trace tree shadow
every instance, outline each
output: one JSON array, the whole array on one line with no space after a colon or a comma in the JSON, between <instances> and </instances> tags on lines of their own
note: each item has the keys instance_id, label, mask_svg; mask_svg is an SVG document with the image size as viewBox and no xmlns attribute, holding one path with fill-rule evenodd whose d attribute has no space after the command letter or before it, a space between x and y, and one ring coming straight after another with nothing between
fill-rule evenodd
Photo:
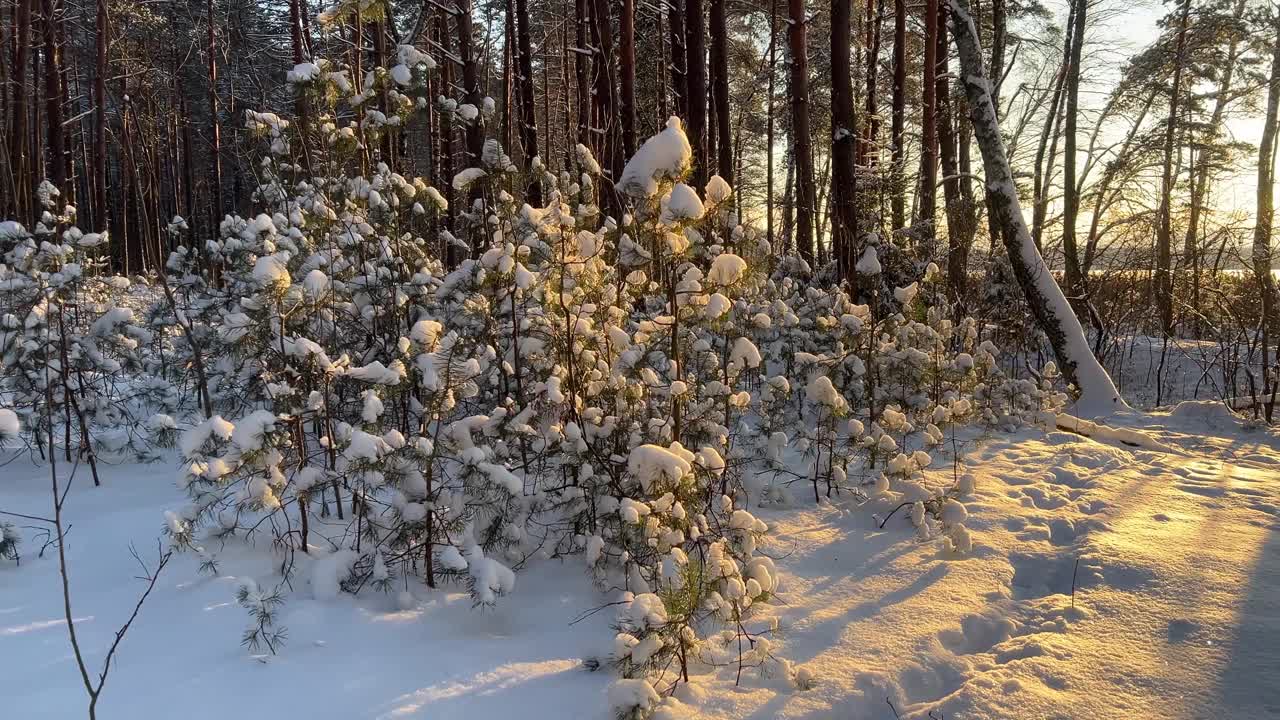
<instances>
[{"instance_id":1,"label":"tree shadow","mask_svg":"<svg viewBox=\"0 0 1280 720\"><path fill-rule=\"evenodd\" d=\"M1280 532L1273 526L1256 557L1250 577L1248 590L1236 616L1236 633L1229 651L1229 659L1215 682L1213 709L1217 717L1261 718L1266 717L1280 717Z\"/></svg>"}]
</instances>

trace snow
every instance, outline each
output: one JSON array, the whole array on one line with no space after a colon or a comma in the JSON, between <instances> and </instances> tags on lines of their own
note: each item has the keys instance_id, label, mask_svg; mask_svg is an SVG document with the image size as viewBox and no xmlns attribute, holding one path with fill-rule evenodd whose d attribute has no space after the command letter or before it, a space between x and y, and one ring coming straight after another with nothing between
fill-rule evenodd
<instances>
[{"instance_id":1,"label":"snow","mask_svg":"<svg viewBox=\"0 0 1280 720\"><path fill-rule=\"evenodd\" d=\"M338 597L341 590L340 584L349 574L352 566L358 557L352 550L340 550L316 559L312 565L310 578L313 595L318 600L332 600Z\"/></svg>"},{"instance_id":2,"label":"snow","mask_svg":"<svg viewBox=\"0 0 1280 720\"><path fill-rule=\"evenodd\" d=\"M636 198L645 198L656 195L661 181L678 181L684 174L692 161L692 151L679 118L672 116L668 120L664 130L646 140L627 163L616 184L619 191Z\"/></svg>"},{"instance_id":3,"label":"snow","mask_svg":"<svg viewBox=\"0 0 1280 720\"><path fill-rule=\"evenodd\" d=\"M661 221L672 224L700 219L704 214L705 208L693 188L683 183L676 183L672 188L669 194L663 198L662 207Z\"/></svg>"},{"instance_id":4,"label":"snow","mask_svg":"<svg viewBox=\"0 0 1280 720\"><path fill-rule=\"evenodd\" d=\"M500 465L489 463L480 463L476 466L483 472L496 484L502 487L509 493L513 495L520 495L523 488L523 484L520 479L513 474L510 470Z\"/></svg>"},{"instance_id":5,"label":"snow","mask_svg":"<svg viewBox=\"0 0 1280 720\"><path fill-rule=\"evenodd\" d=\"M604 717L610 672L583 672L581 659L600 652L611 637L611 612L568 626L593 601L589 585L578 569L547 565L548 574L521 576L522 603L479 611L460 586L438 593L412 583L403 606L396 593L314 599L314 586L291 595L278 614L289 638L279 656L258 663L239 644L249 616L235 601L235 591L246 578L268 591L273 587L271 561L239 552L228 554L216 576L201 575L196 556L176 555L122 643L97 711L101 720L171 717L176 706L185 718L212 720L238 716L329 718L407 719L522 716L539 720L566 717L558 709L571 702L587 718ZM172 482L171 466L104 466L104 487L92 492L82 466L67 503L68 559L72 569L73 615L90 663L100 660L143 589L129 544L150 564L164 506L177 507L184 501ZM55 556L37 558L31 532L22 528L26 541L20 567L0 558L0 690L6 718L83 717L86 700L67 644ZM48 513L48 471L20 460L1 471L0 509L44 515ZM424 647L449 648L424 660ZM565 605L564 588L580 588ZM320 681L332 691L314 693ZM315 581L314 568L301 577Z\"/></svg>"},{"instance_id":6,"label":"snow","mask_svg":"<svg viewBox=\"0 0 1280 720\"><path fill-rule=\"evenodd\" d=\"M730 361L735 367L754 369L760 367L762 360L760 352L754 343L748 337L740 337L735 340L730 355Z\"/></svg>"},{"instance_id":7,"label":"snow","mask_svg":"<svg viewBox=\"0 0 1280 720\"><path fill-rule=\"evenodd\" d=\"M628 472L640 481L646 490L652 485L665 479L672 482L677 481L692 470L692 454L675 444L670 449L651 444L645 444L633 449L628 458Z\"/></svg>"},{"instance_id":8,"label":"snow","mask_svg":"<svg viewBox=\"0 0 1280 720\"><path fill-rule=\"evenodd\" d=\"M23 225L13 220L0 221L0 238L5 239L15 239L25 237L28 233Z\"/></svg>"},{"instance_id":9,"label":"snow","mask_svg":"<svg viewBox=\"0 0 1280 720\"><path fill-rule=\"evenodd\" d=\"M452 180L452 187L458 191L462 191L466 189L477 180L486 176L488 174L483 169L474 167L464 169L456 174Z\"/></svg>"},{"instance_id":10,"label":"snow","mask_svg":"<svg viewBox=\"0 0 1280 720\"><path fill-rule=\"evenodd\" d=\"M325 293L329 286L329 279L325 273L318 269L313 269L306 275L303 285L308 295L313 299L316 299Z\"/></svg>"},{"instance_id":11,"label":"snow","mask_svg":"<svg viewBox=\"0 0 1280 720\"><path fill-rule=\"evenodd\" d=\"M610 708L618 713L628 713L637 709L646 710L655 706L660 702L661 698L648 681L641 679L619 679L608 688L608 700Z\"/></svg>"},{"instance_id":12,"label":"snow","mask_svg":"<svg viewBox=\"0 0 1280 720\"><path fill-rule=\"evenodd\" d=\"M878 275L883 271L875 247L871 246L867 246L862 255L855 265L855 271L860 274L869 275Z\"/></svg>"},{"instance_id":13,"label":"snow","mask_svg":"<svg viewBox=\"0 0 1280 720\"><path fill-rule=\"evenodd\" d=\"M713 285L726 286L734 284L741 280L747 270L747 262L734 253L723 253L716 256L707 275L707 281Z\"/></svg>"},{"instance_id":14,"label":"snow","mask_svg":"<svg viewBox=\"0 0 1280 720\"><path fill-rule=\"evenodd\" d=\"M290 70L286 74L286 82L291 83L304 83L312 81L321 74L321 69L316 63L307 62L297 64Z\"/></svg>"},{"instance_id":15,"label":"snow","mask_svg":"<svg viewBox=\"0 0 1280 720\"><path fill-rule=\"evenodd\" d=\"M713 205L717 205L726 201L732 194L732 188L722 177L717 174L712 176L708 181L704 189L704 195L709 203Z\"/></svg>"},{"instance_id":16,"label":"snow","mask_svg":"<svg viewBox=\"0 0 1280 720\"><path fill-rule=\"evenodd\" d=\"M919 539L905 510L880 527L871 512L887 514L895 498L872 499L870 509L842 496L827 504L749 510L769 530L759 554L743 568L743 581L780 596L748 624L754 634L770 628L771 654L793 662L787 684L747 667L735 688L735 666L695 675L674 701L653 698L643 680L616 680L609 671L583 672L580 659L612 654L615 621L638 641L669 620L657 594L626 596L615 618L600 612L570 626L581 613L619 598L595 591L577 563L544 562L520 576L520 602L478 611L458 586L432 591L419 584L354 597L339 588L355 553L315 551L304 557L311 591L292 595L280 612L290 640L270 663L255 662L238 646L247 616L232 598L243 580L274 588L272 558L230 547L215 577L202 577L195 555L177 555L125 639L98 709L102 719L162 717L181 704L185 716L201 720L248 714L314 718L562 717L608 718L614 702L654 705L664 717L717 719L752 717L892 717L886 698L903 719L1049 717L1125 717L1144 707L1172 717L1268 717L1280 701L1280 610L1274 600L1280 589L1280 437L1192 403L1168 413L1114 417L1106 427L1120 434L1088 437L1072 432L1027 430L980 439L975 431L961 431L962 483L971 487L969 498L943 506L943 522L964 521L927 541ZM184 504L167 464L103 466L103 488L74 482L66 507L74 618L90 658L100 658L140 591L130 542L147 558L165 511ZM36 557L28 529L22 565L0 559L1 695L13 717L72 717L83 713L80 680L67 649L55 556ZM48 472L23 455L6 465L0 503L5 510L39 516L48 514ZM438 547L439 566L467 571L497 596L511 587L506 564L469 550L475 571L455 547ZM951 461L938 451L926 482L952 483ZM232 437L229 422L201 424L202 436ZM1120 435L1146 435L1152 445L1134 447ZM683 458L670 448L640 456ZM359 682L350 682L352 657L359 658ZM322 680L332 692L310 692Z\"/></svg>"},{"instance_id":17,"label":"snow","mask_svg":"<svg viewBox=\"0 0 1280 720\"><path fill-rule=\"evenodd\" d=\"M806 388L806 397L812 403L830 408L834 410L842 408L847 404L845 400L835 388L829 377L822 375L815 375Z\"/></svg>"},{"instance_id":18,"label":"snow","mask_svg":"<svg viewBox=\"0 0 1280 720\"><path fill-rule=\"evenodd\" d=\"M288 288L291 282L290 275L286 263L286 258L276 255L266 255L257 260L253 270L253 277L260 286L281 290Z\"/></svg>"},{"instance_id":19,"label":"snow","mask_svg":"<svg viewBox=\"0 0 1280 720\"><path fill-rule=\"evenodd\" d=\"M721 293L717 292L707 296L707 302L704 309L705 316L709 319L716 319L721 317L727 313L732 307L732 303L729 298Z\"/></svg>"},{"instance_id":20,"label":"snow","mask_svg":"<svg viewBox=\"0 0 1280 720\"><path fill-rule=\"evenodd\" d=\"M504 565L496 560L485 556L479 545L474 545L466 553L467 567L474 581L479 602L488 605L494 604L498 596L508 594L514 589L515 581L514 573Z\"/></svg>"},{"instance_id":21,"label":"snow","mask_svg":"<svg viewBox=\"0 0 1280 720\"><path fill-rule=\"evenodd\" d=\"M231 443L245 455L261 449L267 432L272 429L277 421L275 414L268 410L257 410L245 417L241 418L236 422L230 438Z\"/></svg>"},{"instance_id":22,"label":"snow","mask_svg":"<svg viewBox=\"0 0 1280 720\"><path fill-rule=\"evenodd\" d=\"M20 432L21 425L17 416L13 411L7 408L0 408L0 439L16 436Z\"/></svg>"},{"instance_id":23,"label":"snow","mask_svg":"<svg viewBox=\"0 0 1280 720\"><path fill-rule=\"evenodd\" d=\"M668 615L662 600L657 595L650 593L642 593L631 598L618 612L618 623L620 627L636 632L663 627L668 621Z\"/></svg>"},{"instance_id":24,"label":"snow","mask_svg":"<svg viewBox=\"0 0 1280 720\"><path fill-rule=\"evenodd\" d=\"M209 439L215 436L222 440L230 440L235 426L218 415L214 416L191 428L182 435L178 446L184 457L190 457L201 452L202 448Z\"/></svg>"},{"instance_id":25,"label":"snow","mask_svg":"<svg viewBox=\"0 0 1280 720\"><path fill-rule=\"evenodd\" d=\"M894 290L894 296L898 303L904 307L909 306L917 294L919 289L917 283L912 283L906 287L896 287Z\"/></svg>"}]
</instances>

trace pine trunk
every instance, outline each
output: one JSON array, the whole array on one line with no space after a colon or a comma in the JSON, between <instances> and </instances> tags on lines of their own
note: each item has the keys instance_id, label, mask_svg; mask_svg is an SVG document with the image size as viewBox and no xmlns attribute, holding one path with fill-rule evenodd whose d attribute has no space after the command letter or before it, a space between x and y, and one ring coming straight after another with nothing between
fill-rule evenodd
<instances>
[{"instance_id":1,"label":"pine trunk","mask_svg":"<svg viewBox=\"0 0 1280 720\"><path fill-rule=\"evenodd\" d=\"M906 8L905 0L894 0L894 24L893 79L891 105L891 156L892 166L891 218L892 230L897 230L905 226L906 217L905 198L905 148L904 144L906 93Z\"/></svg>"},{"instance_id":2,"label":"pine trunk","mask_svg":"<svg viewBox=\"0 0 1280 720\"><path fill-rule=\"evenodd\" d=\"M947 270L948 283L953 299L963 307L967 296L967 271L969 253L976 230L975 210L971 197L962 192L962 183L955 123L950 94L947 26L950 13L945 3L939 6L937 53L939 69L935 91L938 107L938 129L940 156L943 174L943 186L948 239Z\"/></svg>"},{"instance_id":3,"label":"pine trunk","mask_svg":"<svg viewBox=\"0 0 1280 720\"><path fill-rule=\"evenodd\" d=\"M216 233L225 207L222 186L221 143L219 118L217 48L216 33L214 20L215 14L214 0L207 0L206 8L207 12L208 98L211 128L210 133L211 152L210 169L211 174L210 181L213 198L213 205L211 211L211 231Z\"/></svg>"},{"instance_id":4,"label":"pine trunk","mask_svg":"<svg viewBox=\"0 0 1280 720\"><path fill-rule=\"evenodd\" d=\"M538 133L536 115L536 107L531 44L528 0L515 0L516 65L518 73L517 89L520 111L519 135L527 163L538 156ZM526 200L535 207L542 203L541 181L535 179L528 188Z\"/></svg>"},{"instance_id":5,"label":"pine trunk","mask_svg":"<svg viewBox=\"0 0 1280 720\"><path fill-rule=\"evenodd\" d=\"M589 0L575 0L575 36L574 63L576 87L577 120L578 128L578 143L590 148L595 147L591 134L591 118L592 114L591 97L591 55L588 46Z\"/></svg>"},{"instance_id":6,"label":"pine trunk","mask_svg":"<svg viewBox=\"0 0 1280 720\"><path fill-rule=\"evenodd\" d=\"M29 89L26 82L31 46L31 17L33 0L16 0L16 14L14 65L12 72L13 94L9 159L11 166L9 171L13 181L15 214L24 221L29 222L34 216L32 209L34 187L30 184L34 162L29 152L28 107Z\"/></svg>"},{"instance_id":7,"label":"pine trunk","mask_svg":"<svg viewBox=\"0 0 1280 720\"><path fill-rule=\"evenodd\" d=\"M707 135L706 111L707 105L707 71L706 66L705 23L702 0L685 0L687 94L688 110L687 134L694 156L692 182L694 187L701 188L706 183L709 158L706 145Z\"/></svg>"},{"instance_id":8,"label":"pine trunk","mask_svg":"<svg viewBox=\"0 0 1280 720\"><path fill-rule=\"evenodd\" d=\"M730 185L734 184L733 161L733 143L730 129L731 119L729 112L729 55L728 44L729 30L725 14L725 0L711 0L711 66L714 70L715 82L711 89L711 95L716 111L716 132L717 142L716 165L721 177Z\"/></svg>"},{"instance_id":9,"label":"pine trunk","mask_svg":"<svg viewBox=\"0 0 1280 720\"><path fill-rule=\"evenodd\" d=\"M687 55L685 41L684 0L667 0L670 43L670 88L673 99L674 112L683 119L688 117Z\"/></svg>"},{"instance_id":10,"label":"pine trunk","mask_svg":"<svg viewBox=\"0 0 1280 720\"><path fill-rule=\"evenodd\" d=\"M805 0L789 0L790 87L791 117L790 139L796 176L795 229L794 246L803 260L813 267L816 257L814 251L814 215L816 207L813 161L810 132L807 48L805 8Z\"/></svg>"},{"instance_id":11,"label":"pine trunk","mask_svg":"<svg viewBox=\"0 0 1280 720\"><path fill-rule=\"evenodd\" d=\"M926 257L932 257L934 253L937 173L937 99L936 95L937 75L938 0L925 0L925 24L922 99L921 168L918 216Z\"/></svg>"},{"instance_id":12,"label":"pine trunk","mask_svg":"<svg viewBox=\"0 0 1280 720\"><path fill-rule=\"evenodd\" d=\"M1172 195L1174 188L1175 174L1173 168L1175 150L1175 135L1180 108L1180 98L1185 60L1185 48L1190 12L1191 0L1183 0L1176 41L1174 74L1172 79L1169 112L1164 131L1163 154L1163 168L1156 243L1156 296L1160 317L1160 331L1167 336L1172 335L1174 327L1172 257Z\"/></svg>"},{"instance_id":13,"label":"pine trunk","mask_svg":"<svg viewBox=\"0 0 1280 720\"><path fill-rule=\"evenodd\" d=\"M857 238L855 157L857 136L854 114L854 105L851 63L851 38L852 0L833 0L831 10L832 124L833 132L832 159L833 206L832 231L833 245L839 278L852 284L855 280L853 269L855 263L854 248Z\"/></svg>"},{"instance_id":14,"label":"pine trunk","mask_svg":"<svg viewBox=\"0 0 1280 720\"><path fill-rule=\"evenodd\" d=\"M46 138L49 149L48 174L55 187L63 194L58 203L59 208L65 200L66 186L64 131L62 125L62 89L60 84L61 66L61 50L59 46L57 26L59 14L57 0L43 0L44 26L45 92L45 117L47 124Z\"/></svg>"},{"instance_id":15,"label":"pine trunk","mask_svg":"<svg viewBox=\"0 0 1280 720\"><path fill-rule=\"evenodd\" d=\"M619 45L620 90L621 92L620 105L622 141L622 157L628 159L635 153L637 145L636 117L635 28L635 0L622 0L619 27L620 40Z\"/></svg>"},{"instance_id":16,"label":"pine trunk","mask_svg":"<svg viewBox=\"0 0 1280 720\"><path fill-rule=\"evenodd\" d=\"M1088 0L1074 0L1075 9L1071 33L1070 57L1067 62L1065 125L1064 171L1063 189L1064 195L1063 232L1062 243L1065 262L1066 293L1078 307L1082 303L1085 290L1076 238L1076 224L1080 200L1076 177L1076 171L1078 103L1082 50L1088 5Z\"/></svg>"}]
</instances>

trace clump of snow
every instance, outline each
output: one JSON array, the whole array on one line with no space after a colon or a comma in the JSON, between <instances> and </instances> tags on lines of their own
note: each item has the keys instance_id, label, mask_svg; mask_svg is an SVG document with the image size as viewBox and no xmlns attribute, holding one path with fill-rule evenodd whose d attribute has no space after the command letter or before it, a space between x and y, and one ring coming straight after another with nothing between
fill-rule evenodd
<instances>
[{"instance_id":1,"label":"clump of snow","mask_svg":"<svg viewBox=\"0 0 1280 720\"><path fill-rule=\"evenodd\" d=\"M640 481L646 493L652 485L665 479L673 482L677 481L692 470L693 455L674 442L669 448L651 444L642 445L632 450L628 458L628 472Z\"/></svg>"},{"instance_id":2,"label":"clump of snow","mask_svg":"<svg viewBox=\"0 0 1280 720\"><path fill-rule=\"evenodd\" d=\"M712 284L722 286L732 285L740 281L747 271L747 262L737 255L732 253L723 253L715 257L707 276L707 281Z\"/></svg>"},{"instance_id":3,"label":"clump of snow","mask_svg":"<svg viewBox=\"0 0 1280 720\"><path fill-rule=\"evenodd\" d=\"M485 556L479 545L473 545L466 554L467 566L473 581L473 593L480 604L492 605L497 597L508 594L515 588L515 574L502 563Z\"/></svg>"},{"instance_id":4,"label":"clump of snow","mask_svg":"<svg viewBox=\"0 0 1280 720\"><path fill-rule=\"evenodd\" d=\"M6 408L0 408L0 440L16 437L20 431L21 425L18 417L14 411Z\"/></svg>"},{"instance_id":5,"label":"clump of snow","mask_svg":"<svg viewBox=\"0 0 1280 720\"><path fill-rule=\"evenodd\" d=\"M672 188L669 194L663 198L661 217L662 221L669 224L697 220L703 217L706 209L694 190L686 184L677 182Z\"/></svg>"},{"instance_id":6,"label":"clump of snow","mask_svg":"<svg viewBox=\"0 0 1280 720\"><path fill-rule=\"evenodd\" d=\"M645 198L656 195L660 181L678 181L687 172L692 160L692 151L680 119L672 115L667 122L665 129L658 134L646 140L625 166L616 184L620 191L632 197Z\"/></svg>"},{"instance_id":7,"label":"clump of snow","mask_svg":"<svg viewBox=\"0 0 1280 720\"><path fill-rule=\"evenodd\" d=\"M274 254L261 257L256 261L253 272L253 277L259 286L281 292L289 287L291 281L289 272L286 263L287 257L282 257Z\"/></svg>"},{"instance_id":8,"label":"clump of snow","mask_svg":"<svg viewBox=\"0 0 1280 720\"><path fill-rule=\"evenodd\" d=\"M709 204L716 205L720 204L728 200L732 193L732 189L728 183L720 176L717 174L711 177L704 188L704 194Z\"/></svg>"},{"instance_id":9,"label":"clump of snow","mask_svg":"<svg viewBox=\"0 0 1280 720\"><path fill-rule=\"evenodd\" d=\"M645 717L661 702L661 698L647 679L616 679L609 687L607 692L609 705L615 714L622 717Z\"/></svg>"},{"instance_id":10,"label":"clump of snow","mask_svg":"<svg viewBox=\"0 0 1280 720\"><path fill-rule=\"evenodd\" d=\"M731 350L729 360L735 367L754 369L760 367L762 361L762 357L758 348L748 337L743 336L736 339Z\"/></svg>"},{"instance_id":11,"label":"clump of snow","mask_svg":"<svg viewBox=\"0 0 1280 720\"><path fill-rule=\"evenodd\" d=\"M304 288L309 296L314 299L319 297L324 294L329 287L329 278L324 272L318 269L313 269L305 276L303 284Z\"/></svg>"},{"instance_id":12,"label":"clump of snow","mask_svg":"<svg viewBox=\"0 0 1280 720\"><path fill-rule=\"evenodd\" d=\"M862 255L855 265L855 271L860 274L867 275L879 275L882 271L882 267L879 261L877 252L874 246L867 246Z\"/></svg>"},{"instance_id":13,"label":"clump of snow","mask_svg":"<svg viewBox=\"0 0 1280 720\"><path fill-rule=\"evenodd\" d=\"M317 78L321 73L321 69L317 64L309 62L303 62L296 65L286 73L286 82L293 84L310 82Z\"/></svg>"},{"instance_id":14,"label":"clump of snow","mask_svg":"<svg viewBox=\"0 0 1280 720\"><path fill-rule=\"evenodd\" d=\"M349 576L358 556L353 550L343 549L318 558L313 563L311 569L311 585L314 598L321 600L331 600L337 597L341 590L341 583Z\"/></svg>"},{"instance_id":15,"label":"clump of snow","mask_svg":"<svg viewBox=\"0 0 1280 720\"><path fill-rule=\"evenodd\" d=\"M806 397L811 403L827 407L834 411L844 408L847 404L843 396L837 391L829 377L822 375L815 375L806 388Z\"/></svg>"},{"instance_id":16,"label":"clump of snow","mask_svg":"<svg viewBox=\"0 0 1280 720\"><path fill-rule=\"evenodd\" d=\"M452 186L455 190L460 191L466 190L471 184L487 175L486 171L477 167L472 167L464 169L456 174L452 180Z\"/></svg>"},{"instance_id":17,"label":"clump of snow","mask_svg":"<svg viewBox=\"0 0 1280 720\"><path fill-rule=\"evenodd\" d=\"M658 595L651 593L643 593L634 596L622 606L618 614L618 625L627 631L638 632L663 627L668 621L668 614L665 606Z\"/></svg>"}]
</instances>

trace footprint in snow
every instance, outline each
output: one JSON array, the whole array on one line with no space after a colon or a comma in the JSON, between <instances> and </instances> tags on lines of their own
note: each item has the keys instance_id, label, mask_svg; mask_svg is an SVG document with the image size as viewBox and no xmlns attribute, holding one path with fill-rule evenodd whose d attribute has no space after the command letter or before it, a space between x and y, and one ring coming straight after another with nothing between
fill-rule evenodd
<instances>
[{"instance_id":1,"label":"footprint in snow","mask_svg":"<svg viewBox=\"0 0 1280 720\"><path fill-rule=\"evenodd\" d=\"M1097 584L1102 578L1102 567L1096 556L1090 555L1077 556L1069 553L1013 553L1009 558L1014 570L1011 586L1013 597L1020 600L1039 598L1051 595L1071 595L1073 584L1077 590Z\"/></svg>"}]
</instances>

